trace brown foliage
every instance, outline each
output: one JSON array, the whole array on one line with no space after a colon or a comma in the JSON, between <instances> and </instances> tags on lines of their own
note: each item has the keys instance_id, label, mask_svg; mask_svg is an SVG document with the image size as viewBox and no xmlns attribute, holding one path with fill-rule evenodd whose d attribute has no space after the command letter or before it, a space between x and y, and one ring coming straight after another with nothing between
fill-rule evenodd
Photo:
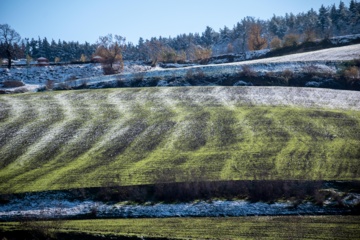
<instances>
[{"instance_id":1,"label":"brown foliage","mask_svg":"<svg viewBox=\"0 0 360 240\"><path fill-rule=\"evenodd\" d=\"M314 42L316 39L316 34L314 30L312 29L307 29L306 31L305 29L304 36L304 42Z\"/></svg>"},{"instance_id":2,"label":"brown foliage","mask_svg":"<svg viewBox=\"0 0 360 240\"><path fill-rule=\"evenodd\" d=\"M203 60L208 59L210 58L212 54L212 50L210 49L198 47L195 50L195 56L196 60Z\"/></svg>"},{"instance_id":3,"label":"brown foliage","mask_svg":"<svg viewBox=\"0 0 360 240\"><path fill-rule=\"evenodd\" d=\"M299 36L295 34L289 34L284 37L284 39L283 46L286 47L294 47L298 45L299 41Z\"/></svg>"},{"instance_id":4,"label":"brown foliage","mask_svg":"<svg viewBox=\"0 0 360 240\"><path fill-rule=\"evenodd\" d=\"M276 37L273 38L270 44L270 47L273 49L278 49L282 47L282 44L281 39L276 36Z\"/></svg>"},{"instance_id":5,"label":"brown foliage","mask_svg":"<svg viewBox=\"0 0 360 240\"><path fill-rule=\"evenodd\" d=\"M358 79L360 78L360 72L358 67L354 66L347 68L344 72L344 77L349 80Z\"/></svg>"},{"instance_id":6,"label":"brown foliage","mask_svg":"<svg viewBox=\"0 0 360 240\"><path fill-rule=\"evenodd\" d=\"M105 75L113 74L121 72L123 69L123 63L122 52L125 47L124 43L125 39L120 36L115 36L115 41L113 41L112 36L110 33L109 35L108 35L104 37L100 37L100 42L95 54L101 57L101 61L103 69Z\"/></svg>"},{"instance_id":7,"label":"brown foliage","mask_svg":"<svg viewBox=\"0 0 360 240\"><path fill-rule=\"evenodd\" d=\"M259 50L263 49L267 47L267 39L261 36L262 28L260 24L255 23L253 24L252 24L249 30L249 34L248 41L249 50L253 51L254 50Z\"/></svg>"},{"instance_id":8,"label":"brown foliage","mask_svg":"<svg viewBox=\"0 0 360 240\"><path fill-rule=\"evenodd\" d=\"M161 52L161 56L160 61L170 63L176 63L177 61L177 54L174 49L173 49L169 47L170 48L164 48Z\"/></svg>"},{"instance_id":9,"label":"brown foliage","mask_svg":"<svg viewBox=\"0 0 360 240\"><path fill-rule=\"evenodd\" d=\"M117 43L115 45L108 48L101 46L97 49L96 54L102 57L102 62L101 60L103 70L105 75L114 74L120 72L123 68L122 50L121 49Z\"/></svg>"}]
</instances>

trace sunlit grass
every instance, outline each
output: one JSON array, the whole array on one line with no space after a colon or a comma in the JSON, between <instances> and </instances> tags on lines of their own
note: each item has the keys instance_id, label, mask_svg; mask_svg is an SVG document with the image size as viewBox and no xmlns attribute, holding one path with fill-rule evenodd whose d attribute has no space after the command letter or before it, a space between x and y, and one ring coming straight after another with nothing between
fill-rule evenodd
<instances>
[{"instance_id":1,"label":"sunlit grass","mask_svg":"<svg viewBox=\"0 0 360 240\"><path fill-rule=\"evenodd\" d=\"M56 224L56 231L67 232L67 233L76 232L108 236L125 236L150 237L163 237L171 239L340 239L357 239L360 235L360 216L275 216L269 217L265 217L214 218L173 218L151 219L123 219L81 220L65 221L60 224ZM19 223L0 223L0 229L8 231L23 228ZM43 224L51 227L51 224ZM42 223L38 221L37 225Z\"/></svg>"},{"instance_id":2,"label":"sunlit grass","mask_svg":"<svg viewBox=\"0 0 360 240\"><path fill-rule=\"evenodd\" d=\"M348 98L353 92L322 90L316 93L314 89L294 90L290 88L199 87L189 88L109 89L105 90L51 92L31 94L0 96L1 111L0 126L0 192L20 192L106 186L110 183L120 185L148 184L161 181L222 180L251 180L255 179L284 180L360 180L360 114L355 97ZM339 106L332 110L332 105Z\"/></svg>"}]
</instances>

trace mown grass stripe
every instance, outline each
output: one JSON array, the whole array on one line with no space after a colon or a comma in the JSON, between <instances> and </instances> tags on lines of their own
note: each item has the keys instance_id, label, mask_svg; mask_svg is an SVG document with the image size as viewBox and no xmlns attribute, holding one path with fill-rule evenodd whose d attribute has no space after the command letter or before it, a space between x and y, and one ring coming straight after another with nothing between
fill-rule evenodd
<instances>
[{"instance_id":1,"label":"mown grass stripe","mask_svg":"<svg viewBox=\"0 0 360 240\"><path fill-rule=\"evenodd\" d=\"M360 107L355 101L353 92L342 91L320 90L320 95L313 89L222 87L195 87L193 88L162 88L90 90L80 91L52 92L0 97L0 101L8 103L12 108L9 113L16 124L8 120L0 126L0 131L6 138L5 148L0 148L1 156L1 163L12 167L0 169L0 189L18 192L84 187L97 187L110 184L128 185L153 183L157 181L187 181L192 177L207 180L240 180L263 179L351 180L360 178L360 166L357 162L360 158ZM12 143L25 141L32 143L16 152L18 145ZM324 98L338 108L333 110L327 101L321 108Z\"/></svg>"}]
</instances>

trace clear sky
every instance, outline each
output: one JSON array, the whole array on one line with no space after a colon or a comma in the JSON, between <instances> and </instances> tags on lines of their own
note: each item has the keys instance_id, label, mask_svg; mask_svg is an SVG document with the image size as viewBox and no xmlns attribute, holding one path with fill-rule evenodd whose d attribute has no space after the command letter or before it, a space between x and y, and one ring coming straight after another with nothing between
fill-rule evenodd
<instances>
[{"instance_id":1,"label":"clear sky","mask_svg":"<svg viewBox=\"0 0 360 240\"><path fill-rule=\"evenodd\" d=\"M127 41L137 44L140 37L147 39L154 37L173 37L185 33L203 33L207 25L217 31L225 26L231 28L244 17L249 16L265 20L270 19L273 15L282 16L291 12L295 14L302 12L306 12L312 8L317 11L322 4L329 6L333 4L339 5L340 0L0 0L0 24L7 23L20 34L22 38L44 38L58 40L74 41L95 43L99 36L103 36L109 33L120 35L126 37ZM349 5L350 0L343 0L344 4Z\"/></svg>"}]
</instances>

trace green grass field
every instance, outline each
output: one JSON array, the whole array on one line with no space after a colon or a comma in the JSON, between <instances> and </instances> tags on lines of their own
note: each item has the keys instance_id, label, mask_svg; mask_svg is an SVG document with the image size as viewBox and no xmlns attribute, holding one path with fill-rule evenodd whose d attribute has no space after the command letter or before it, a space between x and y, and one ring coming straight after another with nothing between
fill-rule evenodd
<instances>
[{"instance_id":1,"label":"green grass field","mask_svg":"<svg viewBox=\"0 0 360 240\"><path fill-rule=\"evenodd\" d=\"M112 185L130 185L160 182L175 182L199 180L250 180L255 179L278 180L360 180L360 125L359 92L354 92L310 89L222 87L117 89L52 92L0 96L0 193L7 193L107 186Z\"/></svg>"},{"instance_id":2,"label":"green grass field","mask_svg":"<svg viewBox=\"0 0 360 240\"><path fill-rule=\"evenodd\" d=\"M360 233L360 216L292 216L270 217L264 217L219 218L174 218L152 219L126 219L92 220L81 220L65 221L61 223L36 222L32 223L33 228L40 226L47 226L42 231L50 235L55 232L78 233L86 233L91 235L116 236L157 237L159 238L164 237L170 239L275 239L345 239L359 239ZM14 230L24 229L24 226L18 223L0 223L0 231L3 230L10 232Z\"/></svg>"}]
</instances>

